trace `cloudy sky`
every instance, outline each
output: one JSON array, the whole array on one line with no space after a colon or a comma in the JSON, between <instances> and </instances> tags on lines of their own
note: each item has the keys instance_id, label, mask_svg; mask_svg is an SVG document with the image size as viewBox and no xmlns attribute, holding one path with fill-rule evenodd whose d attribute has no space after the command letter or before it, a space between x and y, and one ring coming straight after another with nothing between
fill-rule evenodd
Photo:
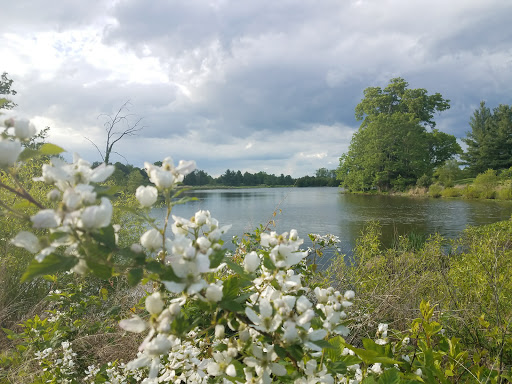
<instances>
[{"instance_id":1,"label":"cloudy sky","mask_svg":"<svg viewBox=\"0 0 512 384\"><path fill-rule=\"evenodd\" d=\"M286 173L293 176L312 175L319 167L336 168L340 155L347 150L351 136L359 125L354 116L354 108L361 99L365 88L371 86L385 87L391 78L401 76L409 82L411 88L425 88L431 93L439 92L451 101L451 109L436 117L438 128L459 138L465 136L470 116L482 99L491 107L512 103L512 0L119 0L21 0L4 2L0 14L0 72L8 72L16 91L17 114L31 116L39 127L51 126L51 141L92 161L102 159L86 137L101 146L105 139L104 114L111 115L129 99L133 119L141 118L144 128L138 136L122 140L113 148L133 164L141 166L144 161L154 162L170 155L175 159L195 159L200 167L216 177L228 168L252 172ZM112 160L126 162L122 157L113 156Z\"/></svg>"}]
</instances>

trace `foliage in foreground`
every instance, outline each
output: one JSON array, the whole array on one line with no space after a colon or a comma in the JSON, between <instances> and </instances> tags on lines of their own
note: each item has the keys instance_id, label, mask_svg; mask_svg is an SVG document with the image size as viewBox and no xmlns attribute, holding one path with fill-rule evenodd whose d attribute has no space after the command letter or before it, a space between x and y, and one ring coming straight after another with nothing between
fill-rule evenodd
<instances>
[{"instance_id":1,"label":"foliage in foreground","mask_svg":"<svg viewBox=\"0 0 512 384\"><path fill-rule=\"evenodd\" d=\"M114 171L114 167L105 165L94 168L76 155L70 165L56 158L43 165L40 181L51 187L47 202L39 202L23 188L17 172L29 159L60 153L59 147L44 145L38 150L22 150L21 143L32 130L28 125L20 128L10 119L0 141L0 166L17 182L15 187L1 186L13 195L37 207L35 214L23 208L10 211L22 225L10 243L35 256L22 277L27 282L42 277L54 287L47 297L48 304L37 315L28 317L16 331L4 329L14 346L1 352L2 381L45 383L162 382L345 383L502 382L510 368L507 360L481 350L468 352L434 317L434 307L427 302L419 303L420 313L402 333L391 332L385 323L376 324L374 335L350 340L350 330L357 331L372 311L372 301L357 309L353 290L342 292L319 283L315 266L307 263L308 252L300 249L302 242L295 230L281 234L263 231L255 235L235 258L224 251L221 237L230 227L221 225L206 211L199 211L190 219L172 216L173 206L187 201L175 187L195 168L195 163L182 161L176 167L168 157L158 166L146 164L150 180L155 185L137 187L136 196L141 208L131 211L146 222L147 230L132 244L120 242L119 235L124 229L112 224L115 208L111 201L116 188L101 186ZM112 287L125 281L141 298L137 305L132 299L110 302L111 292L105 285L98 290L100 280L109 281ZM388 266L370 240L363 239L358 252L365 257L357 264L372 267L376 260L382 269ZM163 223L158 223L148 215L159 196L164 198L167 214ZM314 236L314 254L338 241L333 237ZM374 280L353 286L362 293L381 287ZM506 330L495 338L504 350L509 347Z\"/></svg>"}]
</instances>

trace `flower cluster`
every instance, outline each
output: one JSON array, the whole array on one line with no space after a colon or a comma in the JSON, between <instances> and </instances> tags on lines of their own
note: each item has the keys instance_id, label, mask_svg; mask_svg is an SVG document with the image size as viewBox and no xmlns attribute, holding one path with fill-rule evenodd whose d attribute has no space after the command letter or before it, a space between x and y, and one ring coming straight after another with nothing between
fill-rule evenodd
<instances>
[{"instance_id":1,"label":"flower cluster","mask_svg":"<svg viewBox=\"0 0 512 384\"><path fill-rule=\"evenodd\" d=\"M22 147L21 142L29 139L36 134L36 127L26 119L18 119L10 118L0 122L0 127L3 126L4 130L0 136L0 168L3 168L14 165L22 151ZM9 131L13 131L10 134Z\"/></svg>"},{"instance_id":2,"label":"flower cluster","mask_svg":"<svg viewBox=\"0 0 512 384\"><path fill-rule=\"evenodd\" d=\"M189 219L171 215L172 207L186 199L176 200L181 192L170 193L195 166L194 162L181 161L175 168L171 158L166 158L159 167L146 163L146 170L153 185L137 187L135 195L145 213L162 197L167 206L167 214L161 227L148 219L149 227L135 244L127 249L118 248L114 239L115 229L111 222L113 208L108 195L102 195L94 183L103 182L114 170L112 166L104 165L94 168L76 155L72 164L56 159L43 166L43 175L38 179L54 186L47 198L56 203L56 209L43 209L30 218L33 228L48 230L49 234L39 238L31 232L22 231L11 242L33 253L39 262L55 252L61 251L68 257L79 260L72 265L75 272L84 273L90 270L104 277L105 269L98 266L117 252L133 260L126 270L130 281L136 284L145 277L154 282L154 291L145 298L145 312L121 321L120 327L129 332L146 333L136 358L124 366L105 368L89 367L87 377L92 380L101 373L105 377L136 377L145 384L169 381L178 383L237 382L268 383L284 379L298 383L333 383L346 377L322 357L331 339L348 335L347 310L352 304L354 292L341 293L332 288L310 287L304 284L310 273L305 261L308 252L301 249L303 242L295 229L281 234L274 232L259 234L259 245L242 257L241 266L224 251L222 237L231 227L222 225L206 210L201 210ZM335 241L318 237L318 241Z\"/></svg>"},{"instance_id":3,"label":"flower cluster","mask_svg":"<svg viewBox=\"0 0 512 384\"><path fill-rule=\"evenodd\" d=\"M127 365L128 370L149 369L148 380L160 381L170 379L174 382L205 383L212 379L228 376L235 382L270 382L274 378L288 375L295 370L297 384L304 378L310 382L334 382L334 378L325 365L316 361L331 336L347 334L345 307L349 307L354 296L352 290L342 294L332 289L317 288L313 291L303 285L302 270L306 253L299 248L303 241L294 229L288 233L263 233L260 240L261 250L249 253L244 260L245 279L252 280L250 284L234 293L226 291L225 285L236 286L235 280L244 276L232 276L224 280L212 280L213 274L224 267L211 268L210 257L221 246L216 242L227 228L219 228L216 220L212 219L208 211L198 211L191 220L175 217L172 227L174 240L162 237L153 245L144 244L151 237L149 230L140 241L147 250L166 253L165 261L179 278L180 282L161 281L167 292L158 291L146 297L146 309L150 316L148 321L137 316L121 321L120 326L127 331L140 333L150 329L140 348L139 356ZM213 318L214 330L211 344L196 340L201 328L184 335L175 331L184 314L183 304L196 300L205 305L219 303ZM315 361L304 365L304 358Z\"/></svg>"},{"instance_id":4,"label":"flower cluster","mask_svg":"<svg viewBox=\"0 0 512 384\"><path fill-rule=\"evenodd\" d=\"M112 204L107 197L98 198L95 187L89 183L97 183L105 181L114 171L114 166L102 164L93 169L90 163L82 159L75 153L73 163L69 164L58 158L53 158L50 164L44 164L42 168L42 176L34 180L42 181L55 187L48 195L48 199L58 203L57 209L42 209L30 218L33 229L49 229L51 235L41 240L31 232L22 231L11 241L14 245L25 248L30 252L36 254L36 260L41 262L49 255L55 252L57 248L64 247L66 256L76 255L80 259L74 270L80 273L87 271L87 265L85 261L77 252L77 244L89 233L110 225L113 211Z\"/></svg>"},{"instance_id":5,"label":"flower cluster","mask_svg":"<svg viewBox=\"0 0 512 384\"><path fill-rule=\"evenodd\" d=\"M72 383L74 378L76 375L76 365L75 361L76 353L72 351L71 343L67 341L61 343L61 348L57 349L47 348L42 351L38 351L35 353L35 357L39 364L43 369L43 371L50 371L58 377L58 383Z\"/></svg>"}]
</instances>

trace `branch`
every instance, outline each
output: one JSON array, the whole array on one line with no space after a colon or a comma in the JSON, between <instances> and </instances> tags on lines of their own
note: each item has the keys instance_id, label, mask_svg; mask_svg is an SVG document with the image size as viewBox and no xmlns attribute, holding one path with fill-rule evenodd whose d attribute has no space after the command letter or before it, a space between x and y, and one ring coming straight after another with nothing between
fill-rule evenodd
<instances>
[{"instance_id":1,"label":"branch","mask_svg":"<svg viewBox=\"0 0 512 384\"><path fill-rule=\"evenodd\" d=\"M88 140L88 141L92 143L99 153L103 161L104 159L104 157L97 145L91 140L88 138L84 136L84 138Z\"/></svg>"}]
</instances>

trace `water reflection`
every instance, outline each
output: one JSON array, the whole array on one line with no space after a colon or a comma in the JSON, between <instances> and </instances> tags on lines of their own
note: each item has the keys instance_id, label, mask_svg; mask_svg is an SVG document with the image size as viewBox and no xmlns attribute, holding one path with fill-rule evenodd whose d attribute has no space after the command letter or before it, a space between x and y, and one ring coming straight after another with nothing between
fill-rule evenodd
<instances>
[{"instance_id":1,"label":"water reflection","mask_svg":"<svg viewBox=\"0 0 512 384\"><path fill-rule=\"evenodd\" d=\"M396 236L412 232L429 235L437 232L445 237L454 238L468 225L480 225L508 219L512 216L512 202L455 200L383 196L372 196L340 194L338 188L257 188L253 189L219 190L209 190L186 192L190 196L194 196L200 199L181 206L176 206L173 214L189 218L199 209L208 209L221 225L231 223L233 227L225 240L229 242L230 236L240 235L272 220L275 221L277 231L282 232L295 228L304 239L308 233L331 234L339 236L342 242L340 247L344 253L351 253L357 239L368 221L375 220L381 222L383 235L382 242L389 247ZM163 216L163 212L155 211L155 215ZM278 212L274 218L273 212Z\"/></svg>"}]
</instances>

